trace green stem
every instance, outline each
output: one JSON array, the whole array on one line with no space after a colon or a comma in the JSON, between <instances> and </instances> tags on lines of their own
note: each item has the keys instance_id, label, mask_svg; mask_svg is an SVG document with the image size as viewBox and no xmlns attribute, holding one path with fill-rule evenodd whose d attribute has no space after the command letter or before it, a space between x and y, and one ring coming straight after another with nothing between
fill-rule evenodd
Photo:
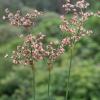
<instances>
[{"instance_id":1,"label":"green stem","mask_svg":"<svg viewBox=\"0 0 100 100\"><path fill-rule=\"evenodd\" d=\"M35 71L33 67L32 68L32 89L33 93L32 96L33 100L34 100L36 99L35 95L36 97L36 93L35 84L36 86L35 77Z\"/></svg>"},{"instance_id":2,"label":"green stem","mask_svg":"<svg viewBox=\"0 0 100 100\"><path fill-rule=\"evenodd\" d=\"M51 78L51 70L49 70L48 75L48 100L50 100L50 90Z\"/></svg>"},{"instance_id":3,"label":"green stem","mask_svg":"<svg viewBox=\"0 0 100 100\"><path fill-rule=\"evenodd\" d=\"M68 100L68 98L70 87L70 81L71 71L72 65L72 61L73 53L72 55L73 52L71 47L70 59L70 63L68 73L67 85L66 90L66 100Z\"/></svg>"}]
</instances>

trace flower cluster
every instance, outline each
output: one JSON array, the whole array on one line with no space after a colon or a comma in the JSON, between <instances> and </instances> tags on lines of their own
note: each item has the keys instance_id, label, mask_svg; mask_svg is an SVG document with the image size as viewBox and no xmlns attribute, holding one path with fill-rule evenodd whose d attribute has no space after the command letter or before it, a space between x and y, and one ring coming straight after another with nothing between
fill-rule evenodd
<instances>
[{"instance_id":1,"label":"flower cluster","mask_svg":"<svg viewBox=\"0 0 100 100\"><path fill-rule=\"evenodd\" d=\"M89 5L89 3L84 0L76 0L78 1L74 4L71 4L71 1L69 0L67 0L67 3L62 6L65 8L66 12L71 12L71 16L70 18L66 16L61 16L62 24L60 25L60 29L63 31L68 33L69 34L65 37L57 44L53 42L51 42L48 44L44 43L44 40L46 36L42 34L37 34L39 35L34 36L30 34L24 37L24 43L22 45L18 46L16 51L13 51L12 57L13 63L18 64L29 65L31 65L35 62L33 61L43 60L44 58L48 58L48 62L52 63L54 61L65 52L65 46L70 46L81 39L83 37L91 34L92 32L93 34L92 30L89 30L85 29L84 24L85 20L86 22L90 16L96 16L100 17L100 11L96 12L98 13L88 12L84 12L84 8L85 10ZM11 24L17 26L22 26L26 28L32 26L34 23L34 19L41 13L36 10L31 13L28 13L24 16L22 16L20 11L18 11L14 14L7 9L6 10L6 16L3 16L3 19L8 19ZM5 55L6 58L9 55Z\"/></svg>"},{"instance_id":2,"label":"flower cluster","mask_svg":"<svg viewBox=\"0 0 100 100\"><path fill-rule=\"evenodd\" d=\"M31 65L35 62L32 61L36 60L34 61L41 60L42 60L45 55L45 49L44 51L42 40L43 40L45 36L41 34L37 35L38 36L33 36L30 34L24 37L24 43L22 45L18 46L17 45L17 50L15 51L13 51L12 57L11 57L13 61L14 64L20 64L27 65Z\"/></svg>"},{"instance_id":3,"label":"flower cluster","mask_svg":"<svg viewBox=\"0 0 100 100\"><path fill-rule=\"evenodd\" d=\"M33 10L33 12L29 13L25 14L27 15L22 16L21 12L18 10L15 14L10 11L9 11L8 7L7 9L5 9L6 16L3 16L4 21L6 19L8 19L11 24L11 25L18 26L22 26L26 28L31 26L34 25L34 20L39 14L40 16L40 12L36 11L38 10Z\"/></svg>"},{"instance_id":4,"label":"flower cluster","mask_svg":"<svg viewBox=\"0 0 100 100\"><path fill-rule=\"evenodd\" d=\"M45 35L44 35L40 33L41 34L37 34L39 35L34 36L31 34L30 34L26 36L20 35L21 38L25 40L22 41L24 41L22 45L17 46L17 48L14 52L13 50L11 58L12 59L14 64L32 65L35 62L33 61L43 60L45 57L48 58L49 61L47 62L51 62L57 59L59 55L60 56L63 52L64 54L64 51L63 46L56 47L58 46L55 43L51 42L48 44L47 45L43 43L43 41L45 37ZM5 19L9 19L8 20L10 23L11 24L15 26L22 26L26 28L27 28L33 25L35 20L34 20L37 16L41 14L41 13L36 10L35 9L32 13L28 13L25 15L23 17L20 11L17 11L15 14L9 11L9 9L6 9L5 12L6 12L6 16L3 16L4 21ZM7 53L5 56L6 57L8 57Z\"/></svg>"},{"instance_id":5,"label":"flower cluster","mask_svg":"<svg viewBox=\"0 0 100 100\"><path fill-rule=\"evenodd\" d=\"M67 12L72 11L76 11L80 9L86 9L89 5L89 3L84 0L76 0L78 1L74 4L71 3L71 0L67 0L66 4L63 5L63 6Z\"/></svg>"},{"instance_id":6,"label":"flower cluster","mask_svg":"<svg viewBox=\"0 0 100 100\"><path fill-rule=\"evenodd\" d=\"M63 51L65 51L63 46L61 46L60 42L59 44L53 43L55 42L50 42L49 45L46 46L46 50L48 59L49 59L49 62L53 62L54 61L60 56L65 52Z\"/></svg>"},{"instance_id":7,"label":"flower cluster","mask_svg":"<svg viewBox=\"0 0 100 100\"><path fill-rule=\"evenodd\" d=\"M33 34L26 35L28 36L23 37L24 41L22 45L17 46L16 50L12 52L12 54L11 58L14 64L17 64L30 65L34 64L34 60L35 61L43 60L44 58L48 58L48 62L52 62L56 60L60 55L64 53L64 49L63 46L58 46L58 44L56 44L52 42L51 42L47 45L43 43L44 39L45 39L45 35L44 35L40 33L41 34L39 34L35 36L31 35ZM5 55L5 57L8 57L8 55Z\"/></svg>"},{"instance_id":8,"label":"flower cluster","mask_svg":"<svg viewBox=\"0 0 100 100\"><path fill-rule=\"evenodd\" d=\"M94 32L91 31L93 30L89 30L85 29L84 24L89 18L91 16L95 16L100 17L100 15L99 10L97 13L89 12L84 12L84 8L85 10L89 5L89 3L84 0L78 0L75 4L71 4L71 1L69 0L67 0L66 4L63 5L63 6L68 14L68 12L71 12L71 17L69 18L66 16L61 16L62 24L60 25L60 29L65 32L69 33L69 37L65 37L62 41L62 42L64 45L68 45L72 44L72 43L80 40L80 38L83 38L81 37L89 35Z\"/></svg>"},{"instance_id":9,"label":"flower cluster","mask_svg":"<svg viewBox=\"0 0 100 100\"><path fill-rule=\"evenodd\" d=\"M90 4L84 0L80 0L76 2L76 7L83 9L88 7Z\"/></svg>"}]
</instances>

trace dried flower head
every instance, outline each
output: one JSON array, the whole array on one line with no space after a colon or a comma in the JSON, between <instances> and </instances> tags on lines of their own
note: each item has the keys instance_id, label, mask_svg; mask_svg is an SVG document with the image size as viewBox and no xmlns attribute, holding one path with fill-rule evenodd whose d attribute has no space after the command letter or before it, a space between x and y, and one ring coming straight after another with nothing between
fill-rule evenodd
<instances>
[{"instance_id":1,"label":"dried flower head","mask_svg":"<svg viewBox=\"0 0 100 100\"><path fill-rule=\"evenodd\" d=\"M11 59L12 58L14 64L19 64L28 65L32 65L34 61L43 60L44 59L44 55L45 49L44 51L43 43L42 42L45 36L41 34L37 35L38 36L34 36L30 34L24 37L24 43L22 45L18 46L17 47L16 51L13 51L12 55Z\"/></svg>"},{"instance_id":2,"label":"dried flower head","mask_svg":"<svg viewBox=\"0 0 100 100\"><path fill-rule=\"evenodd\" d=\"M45 57L48 59L48 62L52 62L51 63L56 60L60 55L61 57L61 54L63 54L65 50L64 51L64 46L60 44L56 44L53 42L51 42L48 44L47 45L43 43L44 38L45 40L45 35L44 35L40 33L38 35L34 36L31 34L28 35L24 37L23 35L23 37L24 41L22 45L17 46L16 50L12 52L12 54L11 58L13 63L16 64L30 65L34 64L35 61L43 60ZM8 55L5 55L5 57L8 57Z\"/></svg>"},{"instance_id":3,"label":"dried flower head","mask_svg":"<svg viewBox=\"0 0 100 100\"><path fill-rule=\"evenodd\" d=\"M62 41L62 45L68 45L72 44L72 43L80 40L80 38L83 38L81 37L89 35L94 32L91 31L93 30L88 30L84 27L84 23L88 20L90 16L95 16L100 17L100 13L99 13L100 11L96 12L98 13L89 12L85 12L84 9L86 9L89 5L89 3L84 0L77 0L75 4L72 4L70 0L67 0L66 4L63 5L63 6L68 14L68 12L71 12L71 17L69 18L66 16L61 16L62 24L60 25L60 29L65 32L69 33L69 37L65 37Z\"/></svg>"},{"instance_id":4,"label":"dried flower head","mask_svg":"<svg viewBox=\"0 0 100 100\"><path fill-rule=\"evenodd\" d=\"M58 57L59 56L63 53L64 53L64 49L63 46L59 45L61 44L58 45L52 42L51 42L48 44L47 45L43 43L43 41L45 37L45 35L44 35L40 33L38 35L34 36L31 34L30 34L26 36L20 35L21 38L25 40L22 40L25 42L22 45L18 46L17 46L16 50L12 52L12 54L11 59L12 59L14 64L32 65L35 62L33 61L43 60L45 57L48 58L48 61L51 62L55 61ZM26 28L31 26L34 22L34 20L39 14L40 16L40 12L36 11L38 10L34 10L34 12L30 13L25 14L27 15L22 16L21 12L18 10L15 14L9 11L9 9L6 9L5 12L6 12L6 16L3 16L4 21L6 19L8 19L11 24L17 26L22 26ZM5 56L7 56L6 54Z\"/></svg>"},{"instance_id":5,"label":"dried flower head","mask_svg":"<svg viewBox=\"0 0 100 100\"><path fill-rule=\"evenodd\" d=\"M65 2L67 3L63 5L63 8L65 8L65 11L69 12L70 11L75 11L73 12L78 11L81 9L86 9L90 4L85 0L78 0L74 3L70 3L72 2L69 0L68 0Z\"/></svg>"},{"instance_id":6,"label":"dried flower head","mask_svg":"<svg viewBox=\"0 0 100 100\"><path fill-rule=\"evenodd\" d=\"M46 51L45 49L46 53L46 57L48 58L48 62L52 62L51 63L61 56L64 52L65 51L63 47L63 45L62 47L60 43L58 44L53 43L55 42L50 42L46 47Z\"/></svg>"},{"instance_id":7,"label":"dried flower head","mask_svg":"<svg viewBox=\"0 0 100 100\"><path fill-rule=\"evenodd\" d=\"M11 10L10 12L8 8L6 9L5 10L6 15L4 16L3 17L4 21L6 19L8 19L11 24L11 25L18 26L22 26L26 28L32 26L34 24L35 18L39 16L41 13L36 10L34 10L30 13L27 13L27 14L23 16L19 10L15 13L12 13Z\"/></svg>"}]
</instances>

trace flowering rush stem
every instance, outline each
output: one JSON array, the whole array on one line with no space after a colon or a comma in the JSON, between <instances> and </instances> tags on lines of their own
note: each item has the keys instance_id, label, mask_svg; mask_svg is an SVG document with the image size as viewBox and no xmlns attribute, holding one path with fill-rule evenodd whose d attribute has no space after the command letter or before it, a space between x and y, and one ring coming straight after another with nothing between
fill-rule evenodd
<instances>
[{"instance_id":1,"label":"flowering rush stem","mask_svg":"<svg viewBox=\"0 0 100 100\"><path fill-rule=\"evenodd\" d=\"M66 100L68 100L68 98L70 87L70 80L71 72L72 64L73 52L72 48L71 46L70 57L70 63L68 73L67 83L66 92Z\"/></svg>"},{"instance_id":2,"label":"flowering rush stem","mask_svg":"<svg viewBox=\"0 0 100 100\"><path fill-rule=\"evenodd\" d=\"M50 89L51 77L51 71L49 69L48 74L48 100L50 100Z\"/></svg>"},{"instance_id":3,"label":"flowering rush stem","mask_svg":"<svg viewBox=\"0 0 100 100\"><path fill-rule=\"evenodd\" d=\"M51 93L50 89L51 83L51 76L52 64L50 63L48 63L48 100L51 100L50 91Z\"/></svg>"},{"instance_id":4,"label":"flowering rush stem","mask_svg":"<svg viewBox=\"0 0 100 100\"><path fill-rule=\"evenodd\" d=\"M36 91L35 87L36 83L35 78L35 70L33 66L32 67L32 92L33 90L32 96L33 100L37 99L36 98Z\"/></svg>"}]
</instances>

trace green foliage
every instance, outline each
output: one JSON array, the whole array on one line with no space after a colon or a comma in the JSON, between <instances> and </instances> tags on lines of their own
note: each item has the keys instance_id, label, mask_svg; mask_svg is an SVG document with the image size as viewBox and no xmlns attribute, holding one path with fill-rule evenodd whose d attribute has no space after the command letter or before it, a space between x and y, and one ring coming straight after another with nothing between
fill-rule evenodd
<instances>
[{"instance_id":1,"label":"green foliage","mask_svg":"<svg viewBox=\"0 0 100 100\"><path fill-rule=\"evenodd\" d=\"M99 74L100 68L97 68L97 69L94 67L93 66L89 67L87 66L83 66L85 67L74 67L72 71L70 84L71 88L70 86L69 100L94 100L94 99L99 100L100 97L99 93L100 89L100 84L99 84L100 82L99 78L100 78ZM55 69L54 74L53 87L54 85L53 90L53 91L57 97L57 95L59 96L63 96L65 95L66 83L65 85L66 80L67 75L66 77L66 75L67 71L64 67L64 69ZM56 83L56 87L55 85Z\"/></svg>"},{"instance_id":2,"label":"green foliage","mask_svg":"<svg viewBox=\"0 0 100 100\"><path fill-rule=\"evenodd\" d=\"M17 36L17 34L20 34L21 33L21 29L14 27L11 26L7 24L8 25L1 25L0 28L0 44L2 44L8 42L8 41L13 39L13 38Z\"/></svg>"},{"instance_id":3,"label":"green foliage","mask_svg":"<svg viewBox=\"0 0 100 100\"><path fill-rule=\"evenodd\" d=\"M100 96L99 94L100 88L100 77L99 72L100 74L100 68L95 68L94 66L88 67L90 66L78 67L74 66L74 67L72 70L70 85L71 85L70 90L69 100L99 100ZM27 100L31 100L32 91L31 86L32 77L30 72L31 72L30 68L29 67L27 68L19 66L19 68L13 67L13 71L8 74L5 78L0 81L0 94L2 98L4 97L3 93L4 94L15 100L20 100L18 99L24 100L24 98L27 98ZM52 94L51 92L52 97L55 100L64 100L66 86L67 70L68 64L66 67L58 68L54 68L54 70L52 72ZM40 100L47 100L47 79L48 81L47 72L49 71L45 70L39 70L35 73L37 74L36 78L37 82L37 87L36 85L37 91L37 99ZM45 71L45 75L44 73L43 71Z\"/></svg>"}]
</instances>

